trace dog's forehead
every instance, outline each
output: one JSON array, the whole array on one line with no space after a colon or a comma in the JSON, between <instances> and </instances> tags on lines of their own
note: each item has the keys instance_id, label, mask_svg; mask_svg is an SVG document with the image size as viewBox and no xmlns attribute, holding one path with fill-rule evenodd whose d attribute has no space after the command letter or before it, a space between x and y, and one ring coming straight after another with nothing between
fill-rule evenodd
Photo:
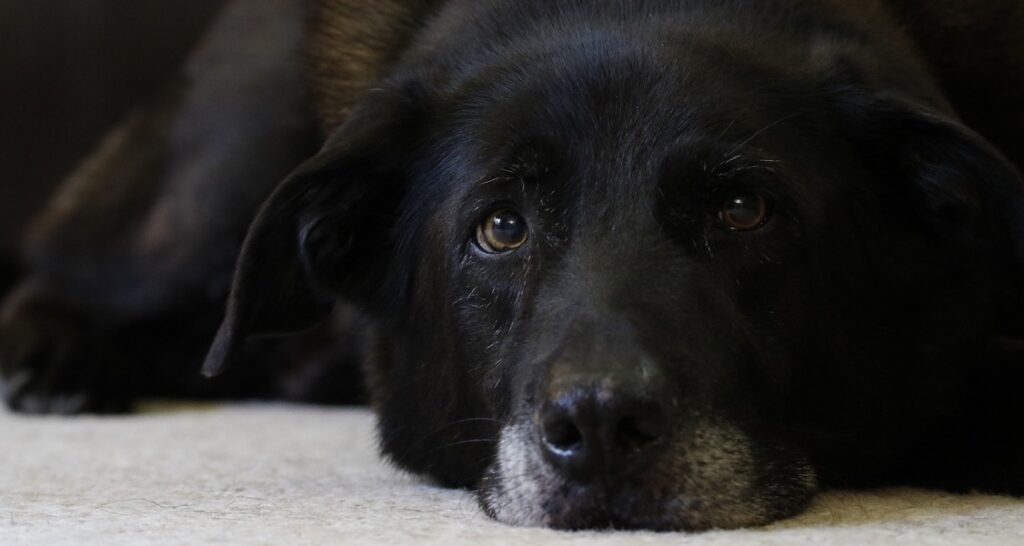
<instances>
[{"instance_id":1,"label":"dog's forehead","mask_svg":"<svg viewBox=\"0 0 1024 546\"><path fill-rule=\"evenodd\" d=\"M594 170L593 179L616 175L651 176L672 154L699 153L715 147L737 153L744 152L759 130L776 129L801 115L805 105L794 96L806 100L809 95L795 92L788 82L774 81L755 71L744 71L717 63L705 55L680 51L676 57L636 47L621 51L571 56L558 62L516 63L513 67L501 66L477 76L466 94L457 95L450 118L455 119L464 154L482 164L523 163L522 157L575 163L579 170ZM521 153L530 145L542 152Z\"/></svg>"},{"instance_id":2,"label":"dog's forehead","mask_svg":"<svg viewBox=\"0 0 1024 546\"><path fill-rule=\"evenodd\" d=\"M552 66L525 67L501 77L492 88L486 89L465 109L482 143L489 145L518 141L525 137L570 142L579 149L588 149L598 154L618 145L648 143L676 139L695 112L690 99L698 90L688 88L685 75L661 66L652 66L654 60L638 54L627 57L589 58Z\"/></svg>"},{"instance_id":3,"label":"dog's forehead","mask_svg":"<svg viewBox=\"0 0 1024 546\"><path fill-rule=\"evenodd\" d=\"M597 225L596 236L603 236L604 226L628 225L633 233L620 233L621 237L658 231L660 203L694 199L694 191L717 179L705 175L724 163L740 171L747 164L771 165L801 175L779 179L780 185L804 185L814 177L802 176L817 169L805 136L793 127L821 114L808 106L815 96L799 83L719 64L706 53L681 52L675 57L636 46L617 51L590 53L557 60L496 66L479 72L459 85L449 86L437 113L433 148L437 167L430 181L438 201L439 224L449 225L452 218L482 214L496 203L525 200L561 215L570 226L579 223L571 209L591 211L587 220ZM683 191L666 191L665 183ZM813 194L800 201L814 201Z\"/></svg>"}]
</instances>

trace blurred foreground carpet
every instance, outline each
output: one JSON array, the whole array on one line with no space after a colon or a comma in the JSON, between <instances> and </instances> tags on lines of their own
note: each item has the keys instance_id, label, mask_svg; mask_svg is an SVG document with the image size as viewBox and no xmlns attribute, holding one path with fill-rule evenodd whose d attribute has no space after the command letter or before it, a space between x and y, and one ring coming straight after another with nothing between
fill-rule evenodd
<instances>
[{"instance_id":1,"label":"blurred foreground carpet","mask_svg":"<svg viewBox=\"0 0 1024 546\"><path fill-rule=\"evenodd\" d=\"M375 454L372 416L364 410L326 409L277 405L155 407L140 415L114 418L24 418L0 412L0 545L243 544L293 545L308 544L435 544L448 546L490 544L580 544L767 545L964 544L1024 544L1024 501L990 496L959 496L910 490L890 490L867 493L834 493L821 497L807 515L765 529L701 534L597 532L564 533L541 529L516 529L489 521L478 509L471 493L440 489L388 467Z\"/></svg>"}]
</instances>

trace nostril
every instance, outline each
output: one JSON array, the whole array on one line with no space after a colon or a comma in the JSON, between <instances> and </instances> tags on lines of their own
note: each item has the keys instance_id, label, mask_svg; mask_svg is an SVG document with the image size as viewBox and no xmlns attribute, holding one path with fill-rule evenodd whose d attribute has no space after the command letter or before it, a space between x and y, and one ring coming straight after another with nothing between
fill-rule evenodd
<instances>
[{"instance_id":1,"label":"nostril","mask_svg":"<svg viewBox=\"0 0 1024 546\"><path fill-rule=\"evenodd\" d=\"M622 419L619 423L616 433L616 438L620 446L627 449L638 450L660 439L664 434L664 427L660 419L653 417L644 417L630 416Z\"/></svg>"},{"instance_id":2,"label":"nostril","mask_svg":"<svg viewBox=\"0 0 1024 546\"><path fill-rule=\"evenodd\" d=\"M582 433L576 424L565 415L553 415L549 413L544 417L542 425L543 440L549 447L556 451L566 454L572 454L582 449L583 439Z\"/></svg>"}]
</instances>

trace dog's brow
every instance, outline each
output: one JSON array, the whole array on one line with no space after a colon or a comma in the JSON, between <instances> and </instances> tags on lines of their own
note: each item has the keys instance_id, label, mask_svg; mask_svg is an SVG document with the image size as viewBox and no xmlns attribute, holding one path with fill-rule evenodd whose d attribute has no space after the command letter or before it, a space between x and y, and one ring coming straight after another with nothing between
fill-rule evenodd
<instances>
[{"instance_id":1,"label":"dog's brow","mask_svg":"<svg viewBox=\"0 0 1024 546\"><path fill-rule=\"evenodd\" d=\"M477 182L476 185L485 186L493 184L497 182L503 181L508 179L510 177L507 175L499 175L483 179Z\"/></svg>"},{"instance_id":2,"label":"dog's brow","mask_svg":"<svg viewBox=\"0 0 1024 546\"><path fill-rule=\"evenodd\" d=\"M705 167L705 172L716 177L725 177L746 171L755 170L761 170L770 173L777 173L777 167L784 162L780 159L771 159L751 158L738 154L727 158L717 164L709 170Z\"/></svg>"}]
</instances>

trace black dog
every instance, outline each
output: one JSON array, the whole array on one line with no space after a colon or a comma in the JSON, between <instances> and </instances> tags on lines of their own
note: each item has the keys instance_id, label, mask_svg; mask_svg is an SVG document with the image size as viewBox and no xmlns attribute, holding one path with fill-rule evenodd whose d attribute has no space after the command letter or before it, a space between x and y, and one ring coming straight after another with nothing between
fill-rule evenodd
<instances>
[{"instance_id":1,"label":"black dog","mask_svg":"<svg viewBox=\"0 0 1024 546\"><path fill-rule=\"evenodd\" d=\"M572 528L607 526L682 530L757 525L798 512L818 487L906 484L1024 494L1024 441L1019 433L1024 291L1024 140L1024 6L1017 2L822 0L506 0L392 1L325 0L311 7L284 0L242 0L231 7L193 60L182 84L115 132L71 180L27 242L31 272L9 296L4 310L3 359L9 405L28 412L124 410L135 396L154 393L267 396L336 401L353 395L351 363L366 353L368 394L379 415L383 451L398 464L452 486L477 487L484 510L505 523ZM233 362L230 374L204 386L193 377L202 347L211 339L236 257L238 262L225 318L204 366L211 376ZM318 145L314 116L330 135L322 149L274 188L277 179ZM254 335L306 331L285 340L251 340ZM306 43L311 78L298 60ZM243 243L245 228L270 193Z\"/></svg>"}]
</instances>

